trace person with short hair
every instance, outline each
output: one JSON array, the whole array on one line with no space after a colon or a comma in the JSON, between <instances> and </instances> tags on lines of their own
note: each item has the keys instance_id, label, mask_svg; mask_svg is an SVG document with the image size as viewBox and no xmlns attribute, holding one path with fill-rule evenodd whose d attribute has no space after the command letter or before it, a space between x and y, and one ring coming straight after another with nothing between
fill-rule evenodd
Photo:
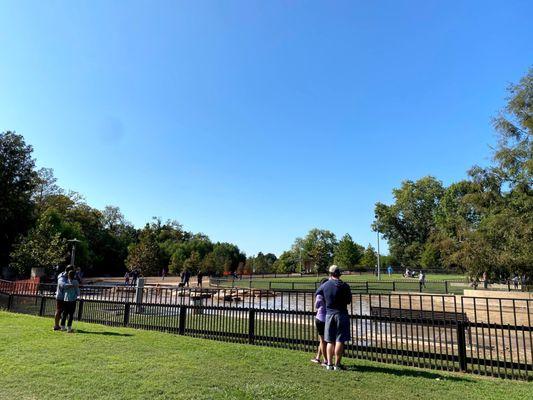
<instances>
[{"instance_id":1,"label":"person with short hair","mask_svg":"<svg viewBox=\"0 0 533 400\"><path fill-rule=\"evenodd\" d=\"M64 289L68 279L67 275L70 271L74 271L74 267L72 265L68 265L64 272L60 273L57 278L56 297L56 309L54 317L54 326L53 330L57 331L61 329L59 323L63 312L64 304Z\"/></svg>"},{"instance_id":2,"label":"person with short hair","mask_svg":"<svg viewBox=\"0 0 533 400\"><path fill-rule=\"evenodd\" d=\"M74 313L75 312L77 299L80 295L79 282L75 279L76 275L74 270L70 270L67 275L67 281L63 283L64 295L64 299L62 316L61 321L61 330L63 331L67 330L68 333L72 333L72 325ZM67 323L65 328L65 322Z\"/></svg>"},{"instance_id":3,"label":"person with short hair","mask_svg":"<svg viewBox=\"0 0 533 400\"><path fill-rule=\"evenodd\" d=\"M326 368L329 370L342 370L341 360L344 352L344 344L351 339L350 324L350 317L348 313L347 306L352 302L352 295L349 285L340 280L341 272L340 268L333 264L329 269L330 279L320 286L316 292L317 297L319 295L323 296L326 306L326 316L324 336L326 344L327 363Z\"/></svg>"},{"instance_id":4,"label":"person with short hair","mask_svg":"<svg viewBox=\"0 0 533 400\"><path fill-rule=\"evenodd\" d=\"M315 320L315 325L319 339L319 343L316 356L315 358L311 359L311 362L317 363L326 366L327 364L327 354L326 349L327 345L324 339L324 335L326 316L326 307L324 299L322 295L317 294L315 300L315 309L317 310ZM323 278L320 282L320 286L325 283L329 279Z\"/></svg>"}]
</instances>

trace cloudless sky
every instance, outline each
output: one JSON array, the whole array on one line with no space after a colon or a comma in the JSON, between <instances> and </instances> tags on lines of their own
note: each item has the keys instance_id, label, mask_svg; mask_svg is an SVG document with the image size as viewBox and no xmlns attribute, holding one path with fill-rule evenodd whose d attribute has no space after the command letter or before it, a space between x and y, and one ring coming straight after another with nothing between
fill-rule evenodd
<instances>
[{"instance_id":1,"label":"cloudless sky","mask_svg":"<svg viewBox=\"0 0 533 400\"><path fill-rule=\"evenodd\" d=\"M370 227L375 202L392 202L391 190L406 180L432 175L447 183L464 178L472 164L488 164L495 137L489 121L505 104L505 88L525 74L533 61L533 2L527 1L206 1L4 1L0 2L0 130L17 130L34 146L38 166L53 168L61 186L82 193L91 206L118 205L129 220L139 228L153 216L176 219L188 230L207 233L213 240L233 242L250 255L258 251L279 253L314 226L331 230L339 237L347 232L362 245L377 241Z\"/></svg>"}]
</instances>

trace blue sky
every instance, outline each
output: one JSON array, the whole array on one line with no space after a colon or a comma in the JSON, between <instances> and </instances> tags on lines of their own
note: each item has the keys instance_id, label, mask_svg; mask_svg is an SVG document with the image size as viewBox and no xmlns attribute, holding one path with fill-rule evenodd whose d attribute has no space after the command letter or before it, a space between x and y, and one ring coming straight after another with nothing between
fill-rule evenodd
<instances>
[{"instance_id":1,"label":"blue sky","mask_svg":"<svg viewBox=\"0 0 533 400\"><path fill-rule=\"evenodd\" d=\"M80 192L91 206L117 205L137 227L157 216L179 220L188 230L205 232L214 240L234 242L250 255L258 251L280 253L312 227L328 228L340 236L348 231L359 244L376 243L370 228L376 201L391 202L391 190L403 181L433 174L445 183L464 178L470 165L489 163L489 145L495 142L490 120L505 103L507 85L523 76L533 61L533 3L526 1L190 1L118 2L100 1L0 2L0 130L17 130L34 146L38 165L53 168L61 186Z\"/></svg>"}]
</instances>

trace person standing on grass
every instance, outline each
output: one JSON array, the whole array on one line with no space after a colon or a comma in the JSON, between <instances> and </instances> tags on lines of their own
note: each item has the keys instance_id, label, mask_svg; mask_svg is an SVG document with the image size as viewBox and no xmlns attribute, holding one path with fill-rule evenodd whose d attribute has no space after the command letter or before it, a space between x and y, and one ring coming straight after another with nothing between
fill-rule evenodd
<instances>
[{"instance_id":1,"label":"person standing on grass","mask_svg":"<svg viewBox=\"0 0 533 400\"><path fill-rule=\"evenodd\" d=\"M389 276L390 277L393 271L393 269L391 265L389 265L387 269L387 272Z\"/></svg>"},{"instance_id":2,"label":"person standing on grass","mask_svg":"<svg viewBox=\"0 0 533 400\"><path fill-rule=\"evenodd\" d=\"M67 274L75 269L72 265L68 265L64 272L60 273L57 279L56 298L56 309L54 319L54 331L60 330L59 321L60 323L61 316L63 312L64 304L64 288L67 283Z\"/></svg>"},{"instance_id":3,"label":"person standing on grass","mask_svg":"<svg viewBox=\"0 0 533 400\"><path fill-rule=\"evenodd\" d=\"M61 330L64 331L66 330L70 333L72 333L72 326L73 318L76 307L76 303L77 299L80 294L79 283L75 278L75 272L72 270L68 272L67 279L66 283L63 284L64 292L64 298L63 311L61 321ZM65 328L65 322L67 322L67 328Z\"/></svg>"},{"instance_id":4,"label":"person standing on grass","mask_svg":"<svg viewBox=\"0 0 533 400\"><path fill-rule=\"evenodd\" d=\"M326 349L327 345L324 339L324 335L326 315L326 305L324 299L322 295L318 294L315 299L315 308L317 311L315 320L315 324L317 332L319 339L319 343L317 353L315 358L311 359L311 362L320 364L326 367L327 363ZM323 278L320 282L320 286L327 282L328 278Z\"/></svg>"},{"instance_id":5,"label":"person standing on grass","mask_svg":"<svg viewBox=\"0 0 533 400\"><path fill-rule=\"evenodd\" d=\"M324 337L326 344L327 364L326 368L329 370L342 370L341 360L344 352L344 343L350 340L351 335L350 330L350 318L348 314L347 305L351 303L352 297L351 291L349 285L340 280L341 272L338 266L332 265L329 269L330 279L320 286L316 292L317 297L319 295L323 296L326 306L326 317Z\"/></svg>"}]
</instances>

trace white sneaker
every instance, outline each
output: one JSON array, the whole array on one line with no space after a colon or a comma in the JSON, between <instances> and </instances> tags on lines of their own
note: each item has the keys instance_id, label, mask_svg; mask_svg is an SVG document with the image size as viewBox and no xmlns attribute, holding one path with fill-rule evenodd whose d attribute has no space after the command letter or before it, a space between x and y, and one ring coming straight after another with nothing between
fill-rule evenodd
<instances>
[{"instance_id":1,"label":"white sneaker","mask_svg":"<svg viewBox=\"0 0 533 400\"><path fill-rule=\"evenodd\" d=\"M74 332L72 328L70 326L67 330L67 333L73 333Z\"/></svg>"},{"instance_id":2,"label":"white sneaker","mask_svg":"<svg viewBox=\"0 0 533 400\"><path fill-rule=\"evenodd\" d=\"M334 370L335 367L332 365L326 365L326 370Z\"/></svg>"},{"instance_id":3,"label":"white sneaker","mask_svg":"<svg viewBox=\"0 0 533 400\"><path fill-rule=\"evenodd\" d=\"M67 330L65 326L61 326L61 331L66 331Z\"/></svg>"}]
</instances>

